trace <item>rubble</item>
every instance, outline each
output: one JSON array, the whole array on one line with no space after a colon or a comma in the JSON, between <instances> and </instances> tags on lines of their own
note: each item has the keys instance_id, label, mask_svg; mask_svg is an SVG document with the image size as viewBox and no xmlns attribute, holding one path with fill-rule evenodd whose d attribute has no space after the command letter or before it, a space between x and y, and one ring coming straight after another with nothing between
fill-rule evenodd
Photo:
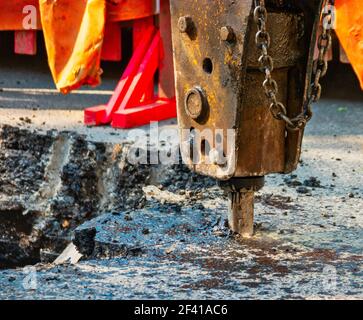
<instances>
[{"instance_id":1,"label":"rubble","mask_svg":"<svg viewBox=\"0 0 363 320\"><path fill-rule=\"evenodd\" d=\"M72 132L49 131L45 133L37 131L31 131L5 125L0 130L1 143L0 160L2 187L0 191L0 204L2 208L0 218L4 220L3 226L11 224L29 224L27 238L19 236L21 232L14 227L11 232L1 233L4 248L0 252L1 260L8 261L0 264L0 267L20 266L41 261L52 262L70 243L74 230L83 223L107 212L119 212L123 210L139 210L144 208L147 202L153 199L155 207L167 212L180 212L183 201L195 202L191 195L199 196L204 187L216 186L216 182L211 179L187 174L188 169L181 164L168 167L164 166L132 165L127 161L128 146L111 143L90 142L85 136ZM9 248L15 245L19 246L19 250ZM83 254L88 255L87 249L83 248ZM14 256L7 253L14 250ZM32 221L29 217L35 217Z\"/></svg>"}]
</instances>

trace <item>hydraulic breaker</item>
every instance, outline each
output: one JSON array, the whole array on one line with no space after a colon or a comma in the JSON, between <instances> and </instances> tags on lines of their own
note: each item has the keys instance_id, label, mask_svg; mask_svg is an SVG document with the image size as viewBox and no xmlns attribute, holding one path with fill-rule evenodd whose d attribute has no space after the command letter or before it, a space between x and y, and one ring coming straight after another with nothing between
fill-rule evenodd
<instances>
[{"instance_id":1,"label":"hydraulic breaker","mask_svg":"<svg viewBox=\"0 0 363 320\"><path fill-rule=\"evenodd\" d=\"M253 236L254 193L264 186L264 176L273 173L289 173L296 169L300 157L302 140L305 126L312 116L311 103L319 99L321 91L319 80L326 72L325 55L331 42L330 26L332 18L328 16L328 22L319 41L319 59L314 62L313 56L324 0L273 0L269 1L249 0L171 0L172 28L179 126L181 139L181 151L183 160L190 168L198 173L216 178L230 194L230 206L229 223L232 230L244 236Z\"/></svg>"}]
</instances>

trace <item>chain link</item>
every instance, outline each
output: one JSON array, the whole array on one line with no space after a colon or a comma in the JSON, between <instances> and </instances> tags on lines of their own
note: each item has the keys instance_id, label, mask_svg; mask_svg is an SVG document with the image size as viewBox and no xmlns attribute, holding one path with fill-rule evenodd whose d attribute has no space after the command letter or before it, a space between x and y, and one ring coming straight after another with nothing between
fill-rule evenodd
<instances>
[{"instance_id":1,"label":"chain link","mask_svg":"<svg viewBox=\"0 0 363 320\"><path fill-rule=\"evenodd\" d=\"M272 73L274 69L274 59L269 55L268 50L271 44L271 38L267 28L267 22L268 14L264 0L255 0L256 3L254 13L254 19L258 28L255 38L256 46L262 52L259 58L259 62L261 66L261 70L265 75L265 79L262 85L270 104L269 109L273 117L278 120L285 122L287 130L292 131L299 131L304 129L306 125L311 119L313 114L312 109L312 103L316 102L320 99L322 91L322 87L319 80L326 75L328 68L327 56L332 44L332 37L331 32L333 20L333 13L330 11L324 15L323 31L318 40L319 58L314 62L314 67L310 94L307 100L304 104L304 109L302 113L293 118L289 118L287 110L283 103L278 101L277 95L279 90L277 82L273 78ZM334 5L335 0L326 0L325 5Z\"/></svg>"}]
</instances>

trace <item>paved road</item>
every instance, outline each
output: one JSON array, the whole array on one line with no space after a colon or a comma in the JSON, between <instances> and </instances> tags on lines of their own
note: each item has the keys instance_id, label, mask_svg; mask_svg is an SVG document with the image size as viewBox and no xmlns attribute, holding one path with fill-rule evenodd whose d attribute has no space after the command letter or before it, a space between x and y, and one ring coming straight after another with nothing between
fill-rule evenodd
<instances>
[{"instance_id":1,"label":"paved road","mask_svg":"<svg viewBox=\"0 0 363 320\"><path fill-rule=\"evenodd\" d=\"M363 96L347 66L334 67L328 82L323 100L315 107L315 116L308 129L305 138L301 165L294 176L273 175L268 177L266 186L259 194L259 200L256 206L256 222L260 225L255 240L245 242L208 235L204 240L201 235L188 238L183 246L173 248L176 252L175 256L150 250L141 256L106 260L85 261L76 266L38 266L36 273L37 285L36 290L24 291L24 270L2 271L0 275L0 298L107 298L263 298L363 298L363 121ZM85 129L81 124L82 112L75 110L104 99L99 96L78 95L65 98L55 95L39 96L0 92L0 121L4 123L17 124L21 115L28 115L32 120L31 124L21 124L31 128L40 126L46 120L45 128L74 129L87 133L91 139L125 140L125 132L100 129ZM51 88L50 78L43 69L31 74L17 68L9 62L0 61L0 86L8 88L28 87ZM195 201L205 204L204 218L225 217L228 202L214 189L206 189L204 197ZM185 221L190 214L190 224L194 222L195 208L187 206L178 219ZM110 77L101 89L110 90L115 82L115 78ZM62 115L67 115L67 121L60 120ZM302 188L311 182L316 186ZM30 70L34 70L33 64L29 62ZM38 105L41 110L31 110ZM157 228L151 232L163 232ZM135 212L135 215L149 213Z\"/></svg>"}]
</instances>

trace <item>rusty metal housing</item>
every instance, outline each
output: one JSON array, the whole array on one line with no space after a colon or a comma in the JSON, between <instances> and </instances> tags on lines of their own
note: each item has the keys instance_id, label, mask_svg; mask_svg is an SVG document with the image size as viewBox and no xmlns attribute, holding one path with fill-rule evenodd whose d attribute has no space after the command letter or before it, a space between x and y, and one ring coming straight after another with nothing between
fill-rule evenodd
<instances>
[{"instance_id":1,"label":"rusty metal housing","mask_svg":"<svg viewBox=\"0 0 363 320\"><path fill-rule=\"evenodd\" d=\"M227 181L233 177L257 177L272 173L288 173L295 169L299 161L303 132L288 132L282 122L275 119L270 114L268 101L262 86L264 75L260 71L260 65L258 61L260 54L255 44L256 26L253 20L254 1L214 0L171 0L172 26L179 124L181 131L181 142L183 159L193 171ZM313 61L313 52L316 39L316 32L322 0L299 1L295 0L266 1L269 13L267 24L271 38L269 53L274 58L274 68L273 75L279 86L277 98L287 106L288 116L293 117L300 113L309 93ZM222 130L223 156L227 159L223 165L208 161L202 148L207 145L212 151L221 128ZM193 150L200 153L199 162L193 163L190 150L190 132L196 129L202 130L209 129L216 133L213 137L201 135L201 143ZM232 147L228 146L228 129L235 130Z\"/></svg>"}]
</instances>

